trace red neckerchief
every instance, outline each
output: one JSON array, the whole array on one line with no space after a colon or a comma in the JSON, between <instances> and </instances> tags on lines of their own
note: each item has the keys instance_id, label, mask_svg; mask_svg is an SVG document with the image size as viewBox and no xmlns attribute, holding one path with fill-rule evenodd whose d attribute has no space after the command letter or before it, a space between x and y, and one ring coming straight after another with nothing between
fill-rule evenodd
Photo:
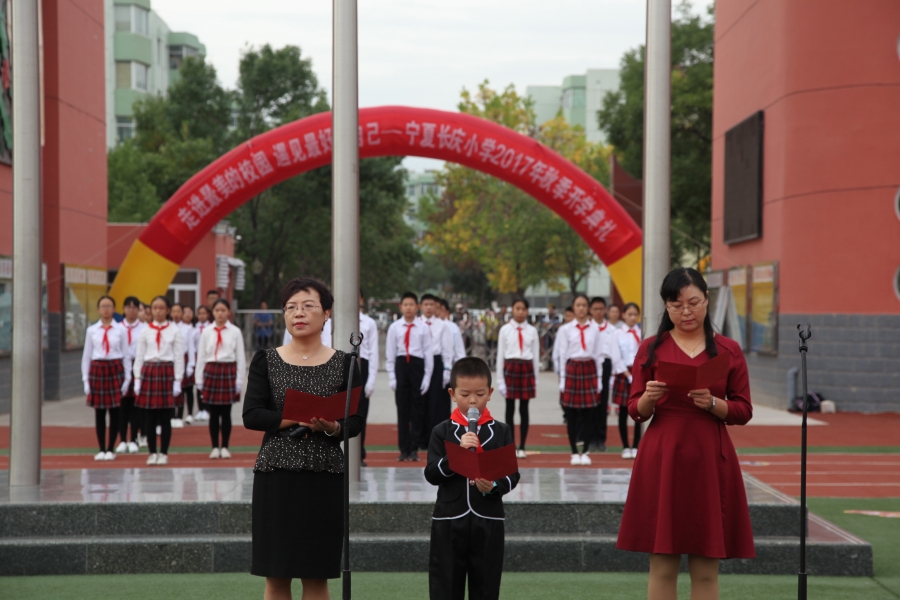
<instances>
[{"instance_id":1,"label":"red neckerchief","mask_svg":"<svg viewBox=\"0 0 900 600\"><path fill-rule=\"evenodd\" d=\"M608 326L608 322L606 321L603 322L605 323L601 326L599 326L599 331L603 332Z\"/></svg>"},{"instance_id":2,"label":"red neckerchief","mask_svg":"<svg viewBox=\"0 0 900 600\"><path fill-rule=\"evenodd\" d=\"M156 341L158 349L158 352L161 348L161 335L163 330L169 326L168 322L162 326L157 326L154 322L150 322L149 327L157 331L156 337Z\"/></svg>"},{"instance_id":3,"label":"red neckerchief","mask_svg":"<svg viewBox=\"0 0 900 600\"><path fill-rule=\"evenodd\" d=\"M518 334L518 339L520 351L520 354L523 353L524 347L522 330L524 329L520 326L517 326Z\"/></svg>"},{"instance_id":4,"label":"red neckerchief","mask_svg":"<svg viewBox=\"0 0 900 600\"><path fill-rule=\"evenodd\" d=\"M641 342L640 338L636 332L634 328L629 328L628 333L629 333L634 337L639 347L641 343Z\"/></svg>"},{"instance_id":5,"label":"red neckerchief","mask_svg":"<svg viewBox=\"0 0 900 600\"><path fill-rule=\"evenodd\" d=\"M581 344L583 349L587 350L585 337L583 332L590 326L587 324L582 325L576 323L576 327L579 329L581 338Z\"/></svg>"},{"instance_id":6,"label":"red neckerchief","mask_svg":"<svg viewBox=\"0 0 900 600\"><path fill-rule=\"evenodd\" d=\"M415 323L406 323L405 325L407 329L405 333L404 344L405 342L406 358L406 362L409 363L411 358L409 349L411 332L412 327L414 327Z\"/></svg>"},{"instance_id":7,"label":"red neckerchief","mask_svg":"<svg viewBox=\"0 0 900 600\"><path fill-rule=\"evenodd\" d=\"M450 418L453 422L468 428L469 421L461 412L457 406L452 413ZM481 426L489 422L493 419L487 407L485 407L478 420L477 424ZM479 439L479 443L476 452L484 452Z\"/></svg>"},{"instance_id":8,"label":"red neckerchief","mask_svg":"<svg viewBox=\"0 0 900 600\"><path fill-rule=\"evenodd\" d=\"M101 325L101 327L104 331L104 334L102 343L105 350L105 354L108 355L110 350L110 345L108 335L109 330L112 328L112 325Z\"/></svg>"},{"instance_id":9,"label":"red neckerchief","mask_svg":"<svg viewBox=\"0 0 900 600\"><path fill-rule=\"evenodd\" d=\"M214 360L217 360L217 355L219 347L222 345L223 341L221 331L227 328L227 325L222 327L214 326L217 334L217 339L214 357Z\"/></svg>"},{"instance_id":10,"label":"red neckerchief","mask_svg":"<svg viewBox=\"0 0 900 600\"><path fill-rule=\"evenodd\" d=\"M140 324L140 320L136 320L134 324L129 325L127 321L123 321L123 324L127 330L128 336L128 341L129 347L132 343L132 330Z\"/></svg>"}]
</instances>

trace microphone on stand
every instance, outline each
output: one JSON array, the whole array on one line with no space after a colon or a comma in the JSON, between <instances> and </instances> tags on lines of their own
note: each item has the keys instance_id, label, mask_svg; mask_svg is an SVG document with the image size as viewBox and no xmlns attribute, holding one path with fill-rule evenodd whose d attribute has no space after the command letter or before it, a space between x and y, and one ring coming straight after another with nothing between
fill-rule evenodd
<instances>
[{"instance_id":1,"label":"microphone on stand","mask_svg":"<svg viewBox=\"0 0 900 600\"><path fill-rule=\"evenodd\" d=\"M477 424L480 414L477 408L472 407L467 411L468 427L468 432L473 433L477 435ZM472 447L471 451L475 452L476 448Z\"/></svg>"}]
</instances>

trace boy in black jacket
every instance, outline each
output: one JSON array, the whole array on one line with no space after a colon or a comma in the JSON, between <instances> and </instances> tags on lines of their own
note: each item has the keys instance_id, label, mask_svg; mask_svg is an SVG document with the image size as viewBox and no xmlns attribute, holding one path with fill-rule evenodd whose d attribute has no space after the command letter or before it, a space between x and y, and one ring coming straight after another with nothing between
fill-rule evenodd
<instances>
[{"instance_id":1,"label":"boy in black jacket","mask_svg":"<svg viewBox=\"0 0 900 600\"><path fill-rule=\"evenodd\" d=\"M445 439L464 448L496 449L514 443L510 428L505 424L494 420L486 407L492 393L490 368L481 358L469 357L460 360L453 366L449 384L449 393L457 406L450 419L439 424L432 430L425 476L430 483L439 486L432 522L429 564L430 600L464 600L467 575L469 600L496 600L499 596L504 550L504 515L502 497L513 489L520 479L518 472L496 481L480 479L471 481L451 471L446 456ZM478 433L468 433L467 411L474 406L479 412Z\"/></svg>"}]
</instances>

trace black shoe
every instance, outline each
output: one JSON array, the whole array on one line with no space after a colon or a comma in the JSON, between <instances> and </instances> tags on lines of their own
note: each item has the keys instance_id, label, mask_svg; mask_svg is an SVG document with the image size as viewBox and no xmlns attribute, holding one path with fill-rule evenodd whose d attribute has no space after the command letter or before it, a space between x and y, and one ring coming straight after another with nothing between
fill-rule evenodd
<instances>
[{"instance_id":1,"label":"black shoe","mask_svg":"<svg viewBox=\"0 0 900 600\"><path fill-rule=\"evenodd\" d=\"M361 460L361 467L367 467L367 465L365 461L363 460Z\"/></svg>"},{"instance_id":2,"label":"black shoe","mask_svg":"<svg viewBox=\"0 0 900 600\"><path fill-rule=\"evenodd\" d=\"M397 460L397 462L405 462L409 460L409 455L405 453L401 453Z\"/></svg>"},{"instance_id":3,"label":"black shoe","mask_svg":"<svg viewBox=\"0 0 900 600\"><path fill-rule=\"evenodd\" d=\"M606 452L607 449L605 444L603 443L595 443L593 451L599 453Z\"/></svg>"},{"instance_id":4,"label":"black shoe","mask_svg":"<svg viewBox=\"0 0 900 600\"><path fill-rule=\"evenodd\" d=\"M411 462L419 462L419 457L418 452L412 452L409 456L408 460Z\"/></svg>"}]
</instances>

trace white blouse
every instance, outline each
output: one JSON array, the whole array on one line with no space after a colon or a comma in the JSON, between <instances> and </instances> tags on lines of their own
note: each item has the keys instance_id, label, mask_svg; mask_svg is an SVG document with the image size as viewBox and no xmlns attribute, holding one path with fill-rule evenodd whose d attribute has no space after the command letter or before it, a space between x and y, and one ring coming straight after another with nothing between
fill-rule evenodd
<instances>
[{"instance_id":1,"label":"white blouse","mask_svg":"<svg viewBox=\"0 0 900 600\"><path fill-rule=\"evenodd\" d=\"M443 370L451 370L454 352L454 341L452 332L444 321L435 316L428 318L421 316L415 321L421 324L425 329L432 343L431 348L431 352L433 356L440 355L442 358Z\"/></svg>"},{"instance_id":2,"label":"white blouse","mask_svg":"<svg viewBox=\"0 0 900 600\"><path fill-rule=\"evenodd\" d=\"M174 362L174 381L180 381L184 378L185 368L184 353L185 355L184 340L179 327L168 321L161 324L153 322L148 324L141 333L138 339L133 369L135 379L140 379L142 366L146 362Z\"/></svg>"},{"instance_id":3,"label":"white blouse","mask_svg":"<svg viewBox=\"0 0 900 600\"><path fill-rule=\"evenodd\" d=\"M368 379L363 386L373 389L379 366L379 335L377 323L372 317L360 312L360 321L359 328L360 332L363 336L363 340L359 348L360 358L368 361L369 365Z\"/></svg>"},{"instance_id":4,"label":"white blouse","mask_svg":"<svg viewBox=\"0 0 900 600\"><path fill-rule=\"evenodd\" d=\"M512 320L501 327L498 336L497 363L497 373L498 381L502 380L505 361L513 359L533 361L535 377L540 373L540 343L537 330L526 321L520 324ZM520 348L519 337L521 331L522 343Z\"/></svg>"},{"instance_id":5,"label":"white blouse","mask_svg":"<svg viewBox=\"0 0 900 600\"><path fill-rule=\"evenodd\" d=\"M622 359L616 333L618 329L608 323L605 319L601 324L594 323L597 327L600 334L603 354L605 358L610 358L612 365L612 375L622 373L626 370L626 366Z\"/></svg>"},{"instance_id":6,"label":"white blouse","mask_svg":"<svg viewBox=\"0 0 900 600\"><path fill-rule=\"evenodd\" d=\"M203 386L204 369L206 364L215 362L228 363L237 363L237 383L242 386L246 376L246 357L242 331L230 322L226 322L225 326L221 329L214 325L207 326L200 337L199 348L197 358L197 368L195 374L195 380L198 386ZM221 342L218 340L221 334Z\"/></svg>"},{"instance_id":7,"label":"white blouse","mask_svg":"<svg viewBox=\"0 0 900 600\"><path fill-rule=\"evenodd\" d=\"M114 360L119 359L123 360L126 379L128 379L132 360L128 353L127 336L127 331L114 321L104 330L101 320L88 327L86 332L81 367L83 381L87 382L89 378L90 365L93 360ZM106 335L107 344L102 343Z\"/></svg>"},{"instance_id":8,"label":"white blouse","mask_svg":"<svg viewBox=\"0 0 900 600\"><path fill-rule=\"evenodd\" d=\"M199 351L199 344L203 331L207 328L212 327L214 322L202 322L198 321L194 326L193 342L195 353Z\"/></svg>"},{"instance_id":9,"label":"white blouse","mask_svg":"<svg viewBox=\"0 0 900 600\"><path fill-rule=\"evenodd\" d=\"M565 377L565 366L568 360L582 360L591 359L595 361L598 377L602 372L602 363L604 359L603 345L597 324L591 320L586 321L583 325L576 320L563 325L558 329L556 342L559 346L559 375ZM584 342L582 345L582 333Z\"/></svg>"},{"instance_id":10,"label":"white blouse","mask_svg":"<svg viewBox=\"0 0 900 600\"><path fill-rule=\"evenodd\" d=\"M641 330L639 325L632 328L617 329L617 341L621 352L623 363L630 369L633 365L636 355L640 345L641 335Z\"/></svg>"},{"instance_id":11,"label":"white blouse","mask_svg":"<svg viewBox=\"0 0 900 600\"><path fill-rule=\"evenodd\" d=\"M388 329L386 343L386 369L391 380L395 379L395 372L396 360L405 358L407 353L405 342L407 328L410 328L409 351L410 356L424 359L425 366L424 381L430 381L434 365L431 343L426 330L427 326L416 320L408 324L405 319L401 317L393 322Z\"/></svg>"},{"instance_id":12,"label":"white blouse","mask_svg":"<svg viewBox=\"0 0 900 600\"><path fill-rule=\"evenodd\" d=\"M125 319L118 324L125 330L126 343L128 344L128 354L133 361L135 355L137 343L140 334L143 329L146 328L146 324L139 320L135 320L135 322L130 324Z\"/></svg>"},{"instance_id":13,"label":"white blouse","mask_svg":"<svg viewBox=\"0 0 900 600\"><path fill-rule=\"evenodd\" d=\"M187 370L192 373L196 364L197 343L195 339L196 331L192 325L181 322L177 323L177 324L182 334L185 352L188 358L186 366Z\"/></svg>"}]
</instances>

